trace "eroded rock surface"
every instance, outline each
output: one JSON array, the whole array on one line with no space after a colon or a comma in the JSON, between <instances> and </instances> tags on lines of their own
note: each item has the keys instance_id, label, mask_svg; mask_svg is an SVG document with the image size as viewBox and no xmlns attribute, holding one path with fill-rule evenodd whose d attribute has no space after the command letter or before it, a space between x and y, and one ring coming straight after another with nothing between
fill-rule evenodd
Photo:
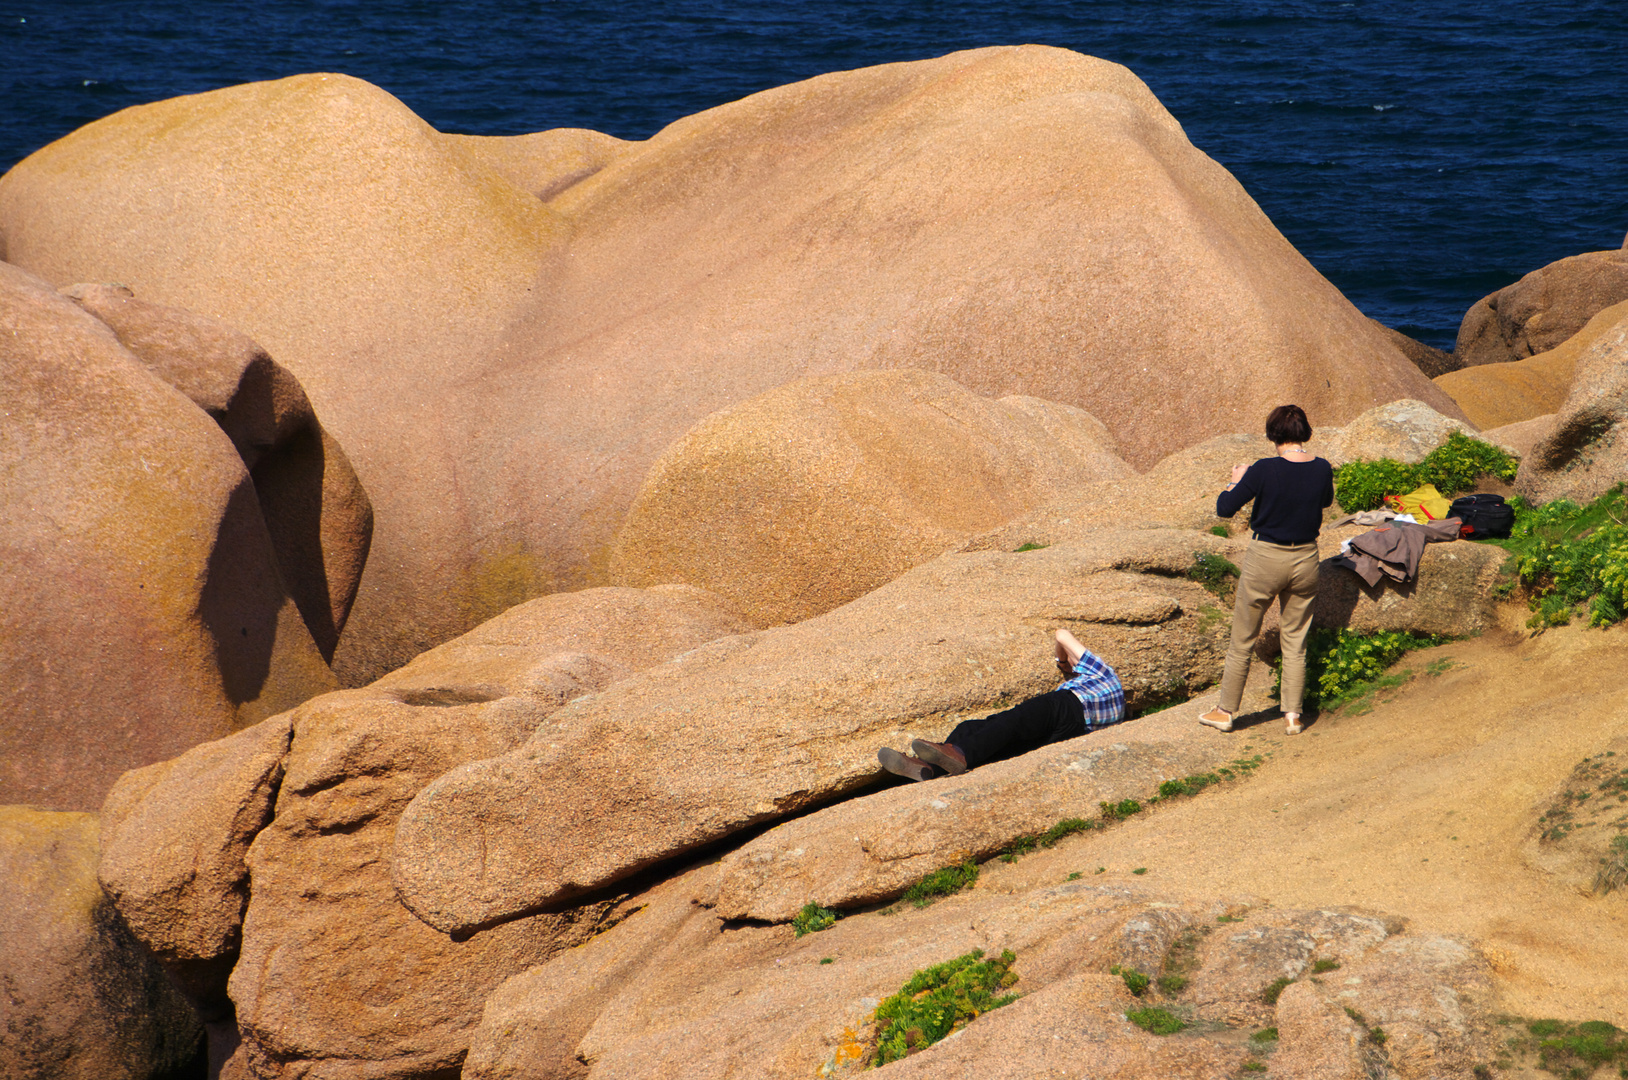
<instances>
[{"instance_id":1,"label":"eroded rock surface","mask_svg":"<svg viewBox=\"0 0 1628 1080\"><path fill-rule=\"evenodd\" d=\"M1198 552L1229 548L1221 538L1178 531L1099 532L1081 542L1018 554L983 552L944 556L829 614L797 624L720 640L559 711L513 754L457 769L429 785L403 816L393 857L396 883L406 903L430 924L452 932L556 903L737 831L837 797L878 780L877 746L906 745L913 735L939 740L962 716L1055 687L1050 631L1065 625L1118 670L1133 710L1209 684L1219 678L1225 627L1212 595L1184 577Z\"/></svg>"},{"instance_id":2,"label":"eroded rock surface","mask_svg":"<svg viewBox=\"0 0 1628 1080\"><path fill-rule=\"evenodd\" d=\"M194 1064L202 1035L200 1019L124 925L97 883L97 822L96 815L0 806L0 904L5 912L5 928L0 934L0 1075L21 1080L145 1080L176 1074Z\"/></svg>"},{"instance_id":3,"label":"eroded rock surface","mask_svg":"<svg viewBox=\"0 0 1628 1080\"><path fill-rule=\"evenodd\" d=\"M178 389L219 423L249 470L277 558L279 573L325 659L331 661L357 590L371 540L373 516L370 502L338 442L323 429L298 381L247 336L213 319L135 298L127 287L80 284L63 292L114 330L121 343L166 382Z\"/></svg>"},{"instance_id":4,"label":"eroded rock surface","mask_svg":"<svg viewBox=\"0 0 1628 1080\"><path fill-rule=\"evenodd\" d=\"M824 931L797 938L787 926L736 925L686 898L715 891L718 868L704 866L638 897L641 910L604 935L506 982L490 999L463 1070L471 1080L532 1077L632 1078L681 1073L714 1077L857 1076L868 1067L876 1041L871 1017L880 999L897 992L913 972L973 950L1015 952L1019 1001L977 1018L959 1034L885 1067L900 1076L1145 1077L1237 1075L1242 1064L1270 1053L1272 1074L1296 1078L1344 1074L1316 1071L1360 1054L1404 1077L1466 1075L1489 1057L1490 988L1485 962L1456 939L1408 934L1401 923L1359 911L1252 908L1235 902L1195 903L1172 900L1139 888L1077 881L1011 894L981 887L925 908L853 915ZM1165 1008L1195 1026L1174 1035L1154 1036L1128 1021L1126 1013L1149 1006ZM1154 982L1141 998L1132 995L1111 967L1134 968ZM1247 1038L1263 1025L1280 1028L1276 1046ZM1262 995L1280 979L1293 980L1272 1005ZM1379 1045L1368 1033L1380 1025L1393 1040ZM1346 1016L1346 1006L1363 1016L1366 1027ZM1067 840L1089 851L1090 839Z\"/></svg>"},{"instance_id":5,"label":"eroded rock surface","mask_svg":"<svg viewBox=\"0 0 1628 1080\"><path fill-rule=\"evenodd\" d=\"M539 598L433 651L372 687L323 695L279 719L292 730L271 820L255 833L244 860L251 876L240 953L228 986L243 1039L233 1066L263 1077L418 1077L457 1067L485 997L502 980L591 935L618 917L615 897L514 921L456 940L426 926L401 905L390 879L391 852L398 815L425 784L459 764L504 753L516 746L565 702L742 627L717 598L689 587L652 590L599 589ZM141 812L162 817L207 793L188 788L179 768L144 792ZM164 837L172 844L188 835L177 822ZM247 809L256 791L240 783L239 797ZM226 921L232 905L215 906L215 918ZM185 848L152 860L185 857Z\"/></svg>"},{"instance_id":6,"label":"eroded rock surface","mask_svg":"<svg viewBox=\"0 0 1628 1080\"><path fill-rule=\"evenodd\" d=\"M1124 480L1136 475L1114 452L1114 441L1100 422L1077 408L1027 398L980 398L941 374L904 370L827 376L793 382L706 418L664 453L650 471L617 539L611 573L624 584L638 586L681 580L726 595L759 627L794 622L836 608L1003 521L1095 481Z\"/></svg>"},{"instance_id":7,"label":"eroded rock surface","mask_svg":"<svg viewBox=\"0 0 1628 1080\"><path fill-rule=\"evenodd\" d=\"M1586 504L1628 476L1628 436L1623 428L1628 418L1628 319L1622 319L1601 334L1579 355L1571 388L1546 434L1535 443L1523 461L1514 486L1533 503L1562 497Z\"/></svg>"},{"instance_id":8,"label":"eroded rock surface","mask_svg":"<svg viewBox=\"0 0 1628 1080\"><path fill-rule=\"evenodd\" d=\"M95 809L121 772L178 755L337 686L280 573L278 555L248 468L221 427L123 345L110 327L41 281L5 263L0 266L0 506L0 712L0 800L71 809Z\"/></svg>"},{"instance_id":9,"label":"eroded rock surface","mask_svg":"<svg viewBox=\"0 0 1628 1080\"><path fill-rule=\"evenodd\" d=\"M1524 359L1480 365L1439 377L1435 381L1460 406L1473 423L1484 429L1493 429L1554 413L1564 402L1572 386L1578 359L1592 344L1613 327L1628 320L1628 299L1595 313L1579 331L1552 348Z\"/></svg>"}]
</instances>

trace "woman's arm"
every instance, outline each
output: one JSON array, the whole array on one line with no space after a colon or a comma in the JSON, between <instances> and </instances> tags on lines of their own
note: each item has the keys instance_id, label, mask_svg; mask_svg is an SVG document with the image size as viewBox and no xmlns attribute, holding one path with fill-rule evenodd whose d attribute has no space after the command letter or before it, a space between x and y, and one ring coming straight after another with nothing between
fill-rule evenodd
<instances>
[{"instance_id":1,"label":"woman's arm","mask_svg":"<svg viewBox=\"0 0 1628 1080\"><path fill-rule=\"evenodd\" d=\"M1260 471L1254 466L1236 465L1232 472L1232 480L1218 496L1216 507L1216 516L1223 518L1230 518L1257 495Z\"/></svg>"}]
</instances>

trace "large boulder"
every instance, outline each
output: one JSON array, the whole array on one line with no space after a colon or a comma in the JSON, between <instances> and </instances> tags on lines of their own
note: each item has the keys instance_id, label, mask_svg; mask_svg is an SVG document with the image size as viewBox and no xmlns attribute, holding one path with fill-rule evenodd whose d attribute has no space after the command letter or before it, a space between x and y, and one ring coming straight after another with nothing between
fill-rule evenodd
<instances>
[{"instance_id":1,"label":"large boulder","mask_svg":"<svg viewBox=\"0 0 1628 1080\"><path fill-rule=\"evenodd\" d=\"M54 282L126 281L140 296L207 314L242 328L295 374L354 461L378 512L375 544L335 667L347 685L359 685L527 597L605 580L607 550L654 459L705 415L800 377L866 369L932 369L985 396L1025 395L1083 408L1114 430L1132 466L1255 421L1252 387L1268 386L1335 423L1397 397L1416 397L1451 415L1457 408L1290 246L1230 174L1194 147L1141 81L1121 66L1048 47L998 47L824 76L684 118L640 145L594 146L575 136L498 146L439 135L382 90L339 75L306 75L136 107L95 122L31 156L0 180L0 228L8 258Z\"/></svg>"},{"instance_id":2,"label":"large boulder","mask_svg":"<svg viewBox=\"0 0 1628 1080\"><path fill-rule=\"evenodd\" d=\"M1485 429L1499 428L1554 413L1564 401L1571 388L1578 359L1598 338L1628 318L1628 299L1595 313L1582 329L1553 348L1521 360L1484 364L1436 377L1436 384L1449 394L1475 425Z\"/></svg>"},{"instance_id":3,"label":"large boulder","mask_svg":"<svg viewBox=\"0 0 1628 1080\"><path fill-rule=\"evenodd\" d=\"M1080 409L1029 398L991 400L969 392L945 376L911 369L834 375L792 382L705 418L657 460L634 502L614 548L610 572L623 584L641 586L668 581L689 582L728 597L758 626L796 622L842 605L1011 517L1061 498L1087 482L1130 479L1136 473L1115 454L1113 440L1101 423Z\"/></svg>"},{"instance_id":4,"label":"large boulder","mask_svg":"<svg viewBox=\"0 0 1628 1080\"><path fill-rule=\"evenodd\" d=\"M165 966L208 1021L231 1014L225 985L240 944L243 913L248 901L248 870L244 859L250 843L271 817L291 737L290 714L281 714L227 738L200 745L177 758L125 773L107 796L101 816L99 880L128 927Z\"/></svg>"},{"instance_id":5,"label":"large boulder","mask_svg":"<svg viewBox=\"0 0 1628 1080\"><path fill-rule=\"evenodd\" d=\"M1476 302L1463 317L1454 354L1466 367L1519 360L1551 350L1582 329L1591 317L1605 308L1628 300L1628 249L1591 252L1564 258L1525 275L1518 281Z\"/></svg>"},{"instance_id":6,"label":"large boulder","mask_svg":"<svg viewBox=\"0 0 1628 1080\"><path fill-rule=\"evenodd\" d=\"M400 906L389 878L390 851L398 812L428 780L464 762L510 750L565 701L743 628L717 597L682 586L653 590L601 589L536 599L415 660L375 687L327 694L245 732L124 777L107 800L101 878L133 930L187 989L211 1021L243 1034L232 1061L211 1064L261 1075L410 1077L455 1067L485 994L502 979L587 936L615 915L615 900L598 900L454 940L427 927Z\"/></svg>"},{"instance_id":7,"label":"large boulder","mask_svg":"<svg viewBox=\"0 0 1628 1080\"><path fill-rule=\"evenodd\" d=\"M0 806L0 903L7 918L0 949L0 1075L19 1080L153 1080L178 1075L198 1059L202 1034L199 1018L122 922L97 882L97 819L94 814L44 811L26 807Z\"/></svg>"},{"instance_id":8,"label":"large boulder","mask_svg":"<svg viewBox=\"0 0 1628 1080\"><path fill-rule=\"evenodd\" d=\"M322 428L300 384L247 336L215 320L134 298L128 287L82 284L63 291L111 328L125 347L212 417L231 440L250 473L272 541L282 579L325 658L331 660L365 566L372 529L372 507L339 444Z\"/></svg>"},{"instance_id":9,"label":"large boulder","mask_svg":"<svg viewBox=\"0 0 1628 1080\"><path fill-rule=\"evenodd\" d=\"M405 903L431 926L456 933L583 894L757 824L788 816L878 781L877 747L907 745L913 735L940 740L959 720L1055 687L1051 629L1065 626L1118 670L1132 710L1182 697L1219 679L1227 623L1210 593L1184 577L1200 551L1234 550L1235 544L1212 536L1172 530L1102 532L1082 542L1018 554L982 552L944 556L833 612L797 624L721 640L559 710L516 752L453 770L427 786L402 816L393 857L394 880Z\"/></svg>"},{"instance_id":10,"label":"large boulder","mask_svg":"<svg viewBox=\"0 0 1628 1080\"><path fill-rule=\"evenodd\" d=\"M1534 503L1564 497L1585 504L1628 477L1628 332L1628 319L1621 319L1590 343L1578 358L1571 388L1545 435L1536 442L1521 465L1515 483L1517 491Z\"/></svg>"},{"instance_id":11,"label":"large boulder","mask_svg":"<svg viewBox=\"0 0 1628 1080\"><path fill-rule=\"evenodd\" d=\"M36 278L0 263L0 505L0 596L0 712L0 799L68 809L96 808L120 772L178 755L335 687L335 680L282 578L277 554L250 472L222 427L123 346L111 328Z\"/></svg>"},{"instance_id":12,"label":"large boulder","mask_svg":"<svg viewBox=\"0 0 1628 1080\"><path fill-rule=\"evenodd\" d=\"M1496 627L1507 552L1497 545L1457 541L1428 544L1423 552L1414 579L1402 584L1383 577L1372 587L1354 572L1329 561L1339 554L1341 542L1368 531L1363 525L1323 530L1318 542L1325 560L1320 569L1317 595L1313 610L1314 624L1366 633L1389 630L1457 637L1471 636Z\"/></svg>"}]
</instances>

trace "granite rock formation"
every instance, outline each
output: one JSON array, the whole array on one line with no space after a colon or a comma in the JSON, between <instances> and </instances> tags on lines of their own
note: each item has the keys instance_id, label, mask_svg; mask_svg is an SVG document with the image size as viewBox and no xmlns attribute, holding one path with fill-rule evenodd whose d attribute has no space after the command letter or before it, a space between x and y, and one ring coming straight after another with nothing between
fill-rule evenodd
<instances>
[{"instance_id":1,"label":"granite rock formation","mask_svg":"<svg viewBox=\"0 0 1628 1080\"><path fill-rule=\"evenodd\" d=\"M250 474L275 551L280 575L325 659L331 661L361 577L372 533L372 507L340 445L323 429L298 381L247 336L217 321L135 298L127 287L80 284L63 292L110 327L123 344L155 373L208 413L229 437Z\"/></svg>"},{"instance_id":2,"label":"granite rock formation","mask_svg":"<svg viewBox=\"0 0 1628 1080\"><path fill-rule=\"evenodd\" d=\"M881 779L875 752L880 745L906 746L913 735L939 740L962 718L1056 687L1050 631L1066 626L1119 672L1132 710L1180 697L1219 679L1226 627L1209 592L1184 577L1198 553L1230 546L1220 538L1174 530L1100 532L1082 542L1015 554L980 552L944 556L833 612L797 624L723 639L559 710L513 753L453 770L427 786L402 815L393 856L393 877L405 903L431 926L457 933L582 895L744 829L837 799Z\"/></svg>"},{"instance_id":3,"label":"granite rock formation","mask_svg":"<svg viewBox=\"0 0 1628 1080\"><path fill-rule=\"evenodd\" d=\"M485 995L500 981L615 921L616 902L598 900L456 940L427 927L402 907L391 884L389 863L397 816L424 784L462 763L507 752L570 698L602 690L613 681L744 628L716 597L689 587L648 590L600 589L535 599L416 660L374 687L326 694L225 740L125 776L107 801L101 877L122 916L221 1032L210 1046L226 1075L419 1077L457 1066Z\"/></svg>"},{"instance_id":4,"label":"granite rock formation","mask_svg":"<svg viewBox=\"0 0 1628 1080\"><path fill-rule=\"evenodd\" d=\"M1143 84L1123 67L1062 50L1023 45L821 76L682 119L643 143L622 144L574 131L486 141L438 134L382 90L340 75L304 75L125 109L46 147L0 178L0 229L8 259L53 282L124 281L143 297L220 318L248 333L293 373L354 462L378 513L374 546L335 668L346 685L361 685L527 597L603 581L607 551L652 462L701 417L795 379L861 369L918 368L944 374L982 396L1026 395L1085 409L1115 431L1126 460L1141 469L1177 449L1256 422L1249 386L1270 385L1331 423L1403 396L1452 414L1457 408L1286 242L1232 176L1196 148Z\"/></svg>"}]
</instances>

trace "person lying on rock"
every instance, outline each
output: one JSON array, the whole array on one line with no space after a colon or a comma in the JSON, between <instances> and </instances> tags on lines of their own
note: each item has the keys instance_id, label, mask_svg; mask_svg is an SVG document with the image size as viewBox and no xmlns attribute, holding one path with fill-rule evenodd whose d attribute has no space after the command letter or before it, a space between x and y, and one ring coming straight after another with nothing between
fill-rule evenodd
<instances>
[{"instance_id":1,"label":"person lying on rock","mask_svg":"<svg viewBox=\"0 0 1628 1080\"><path fill-rule=\"evenodd\" d=\"M984 764L1015 756L1121 722L1127 717L1122 683L1112 667L1088 651L1066 628L1055 631L1055 651L1057 666L1068 679L1055 690L1029 699L1009 709L984 718L961 722L942 743L913 739L909 755L887 747L878 750L878 758L885 771L922 782L938 775L958 775Z\"/></svg>"}]
</instances>

